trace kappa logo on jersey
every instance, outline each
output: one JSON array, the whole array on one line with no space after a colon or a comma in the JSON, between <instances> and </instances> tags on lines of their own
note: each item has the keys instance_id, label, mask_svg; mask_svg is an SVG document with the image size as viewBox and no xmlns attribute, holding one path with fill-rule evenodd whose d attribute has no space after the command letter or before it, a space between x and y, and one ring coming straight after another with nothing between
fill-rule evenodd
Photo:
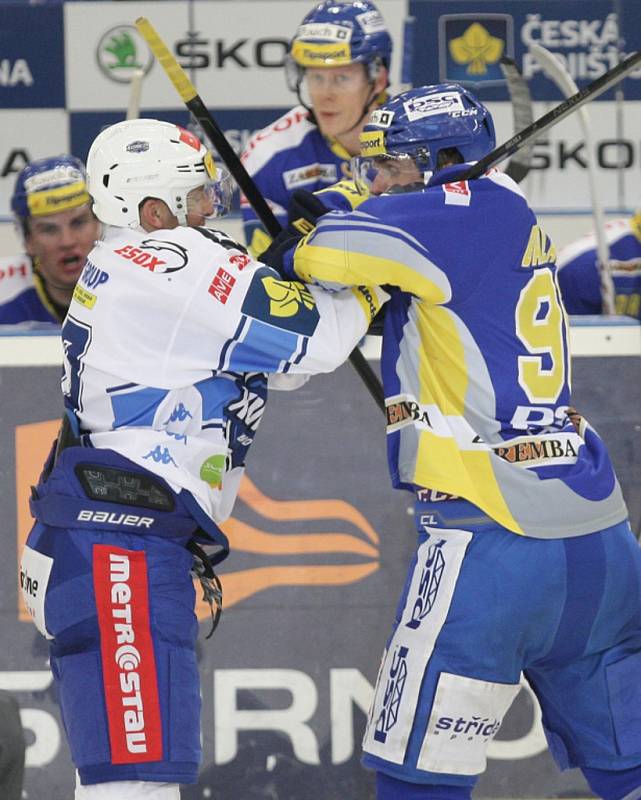
<instances>
[{"instance_id":1,"label":"kappa logo on jersey","mask_svg":"<svg viewBox=\"0 0 641 800\"><path fill-rule=\"evenodd\" d=\"M143 459L151 459L156 463L167 465L172 464L177 467L177 464L173 458L168 448L162 448L159 444L143 457Z\"/></svg>"},{"instance_id":2,"label":"kappa logo on jersey","mask_svg":"<svg viewBox=\"0 0 641 800\"><path fill-rule=\"evenodd\" d=\"M216 300L225 305L237 280L224 268L220 267L217 272L208 289L208 293L212 295Z\"/></svg>"},{"instance_id":3,"label":"kappa logo on jersey","mask_svg":"<svg viewBox=\"0 0 641 800\"><path fill-rule=\"evenodd\" d=\"M299 187L315 183L319 179L324 182L332 184L337 182L337 168L335 164L324 164L317 163L306 165L285 171L282 176L286 188L290 190Z\"/></svg>"},{"instance_id":4,"label":"kappa logo on jersey","mask_svg":"<svg viewBox=\"0 0 641 800\"><path fill-rule=\"evenodd\" d=\"M295 281L286 281L274 278L272 271L267 269L258 269L252 278L252 282L243 302L242 311L250 317L296 333L308 336L312 335L318 324L320 317L313 296L303 283Z\"/></svg>"},{"instance_id":5,"label":"kappa logo on jersey","mask_svg":"<svg viewBox=\"0 0 641 800\"><path fill-rule=\"evenodd\" d=\"M184 247L174 242L154 239L146 239L137 247L126 245L113 252L155 274L168 274L183 269L188 262L187 252ZM156 251L157 255L148 251Z\"/></svg>"},{"instance_id":6,"label":"kappa logo on jersey","mask_svg":"<svg viewBox=\"0 0 641 800\"><path fill-rule=\"evenodd\" d=\"M407 660L409 649L404 646L399 646L392 655L388 678L383 700L383 705L376 722L374 738L378 742L385 743L388 733L398 721L399 710L408 675Z\"/></svg>"},{"instance_id":7,"label":"kappa logo on jersey","mask_svg":"<svg viewBox=\"0 0 641 800\"><path fill-rule=\"evenodd\" d=\"M445 540L440 539L428 548L426 561L424 565L418 588L418 592L413 607L410 620L406 623L406 627L414 630L418 628L425 617L429 614L433 607L437 596L445 565L445 561L442 550Z\"/></svg>"}]
</instances>

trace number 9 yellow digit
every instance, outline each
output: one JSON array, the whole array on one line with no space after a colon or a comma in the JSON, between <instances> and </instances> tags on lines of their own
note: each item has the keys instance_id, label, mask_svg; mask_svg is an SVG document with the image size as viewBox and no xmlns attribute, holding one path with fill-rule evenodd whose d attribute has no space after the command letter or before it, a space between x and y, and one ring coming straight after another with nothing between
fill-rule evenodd
<instances>
[{"instance_id":1,"label":"number 9 yellow digit","mask_svg":"<svg viewBox=\"0 0 641 800\"><path fill-rule=\"evenodd\" d=\"M521 292L516 308L515 318L517 334L531 355L518 356L518 380L531 402L542 403L555 403L565 384L565 356L563 338L563 312L557 298L555 282L551 271L544 268L535 271L531 279ZM550 364L549 368L544 367L544 355L548 356Z\"/></svg>"}]
</instances>

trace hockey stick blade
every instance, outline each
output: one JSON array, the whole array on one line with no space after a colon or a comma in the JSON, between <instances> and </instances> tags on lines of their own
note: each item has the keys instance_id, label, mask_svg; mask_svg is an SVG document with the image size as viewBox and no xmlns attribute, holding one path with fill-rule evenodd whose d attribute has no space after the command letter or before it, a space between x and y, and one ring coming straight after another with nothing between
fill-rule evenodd
<instances>
[{"instance_id":1,"label":"hockey stick blade","mask_svg":"<svg viewBox=\"0 0 641 800\"><path fill-rule=\"evenodd\" d=\"M641 61L641 50L630 55L616 66L541 117L525 130L516 134L510 139L492 151L458 178L464 180L474 179L484 174L487 170L501 162L534 139L565 118L577 108L599 96L628 75Z\"/></svg>"},{"instance_id":2,"label":"hockey stick blade","mask_svg":"<svg viewBox=\"0 0 641 800\"><path fill-rule=\"evenodd\" d=\"M269 234L274 238L282 230L281 226L265 199L207 108L187 75L171 53L149 20L140 16L135 23L138 30L147 43L187 107L200 125ZM349 360L381 410L386 414L384 393L381 383L360 350L356 347L350 355Z\"/></svg>"},{"instance_id":3,"label":"hockey stick blade","mask_svg":"<svg viewBox=\"0 0 641 800\"><path fill-rule=\"evenodd\" d=\"M513 113L513 126L515 134L533 124L534 119L532 101L528 85L515 61L511 58L505 56L500 59L500 67L506 80L509 95ZM506 174L519 184L529 174L534 143L532 142L515 153L510 159L504 170Z\"/></svg>"}]
</instances>

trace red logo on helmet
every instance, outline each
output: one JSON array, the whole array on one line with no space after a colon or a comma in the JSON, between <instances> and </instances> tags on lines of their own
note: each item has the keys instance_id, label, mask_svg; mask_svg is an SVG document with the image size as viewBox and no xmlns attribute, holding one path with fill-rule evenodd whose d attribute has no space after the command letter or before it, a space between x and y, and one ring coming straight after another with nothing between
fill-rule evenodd
<instances>
[{"instance_id":1,"label":"red logo on helmet","mask_svg":"<svg viewBox=\"0 0 641 800\"><path fill-rule=\"evenodd\" d=\"M200 140L193 134L187 130L179 127L180 133L180 140L193 148L197 151L199 151L201 146Z\"/></svg>"}]
</instances>

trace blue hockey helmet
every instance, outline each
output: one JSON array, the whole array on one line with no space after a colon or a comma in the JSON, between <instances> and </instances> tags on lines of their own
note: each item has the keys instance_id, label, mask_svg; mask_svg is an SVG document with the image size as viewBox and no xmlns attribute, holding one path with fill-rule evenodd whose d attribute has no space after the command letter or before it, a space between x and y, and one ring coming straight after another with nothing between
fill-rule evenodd
<instances>
[{"instance_id":1,"label":"blue hockey helmet","mask_svg":"<svg viewBox=\"0 0 641 800\"><path fill-rule=\"evenodd\" d=\"M293 91L298 91L306 67L317 68L343 66L354 63L363 63L367 69L369 79L373 81L382 67L390 68L392 49L392 41L382 16L371 0L324 0L307 14L298 28L290 44L286 65L286 72L289 88Z\"/></svg>"},{"instance_id":2,"label":"blue hockey helmet","mask_svg":"<svg viewBox=\"0 0 641 800\"><path fill-rule=\"evenodd\" d=\"M369 192L373 176L385 162L395 161L398 167L411 162L420 175L420 184L424 186L434 172L444 166L438 158L442 151L456 150L463 162L478 161L495 147L495 134L493 120L487 108L466 89L457 84L450 83L415 88L398 95L373 112L360 137L361 155L353 160L354 175L360 192ZM412 190L418 188L418 180Z\"/></svg>"},{"instance_id":3,"label":"blue hockey helmet","mask_svg":"<svg viewBox=\"0 0 641 800\"><path fill-rule=\"evenodd\" d=\"M24 167L17 176L11 201L11 207L16 219L23 228L29 218L42 216L79 207L90 203L90 197L87 189L85 168L81 160L71 155L64 154L34 161Z\"/></svg>"}]
</instances>

